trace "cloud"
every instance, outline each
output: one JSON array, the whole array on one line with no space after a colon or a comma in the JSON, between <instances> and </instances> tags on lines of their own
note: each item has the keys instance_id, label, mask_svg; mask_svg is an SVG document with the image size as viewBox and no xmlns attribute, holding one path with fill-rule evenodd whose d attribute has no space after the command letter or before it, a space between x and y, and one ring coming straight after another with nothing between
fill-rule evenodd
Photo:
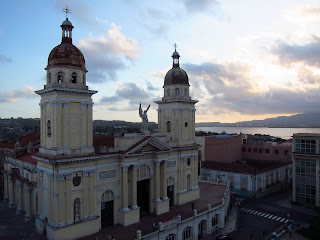
<instances>
[{"instance_id":1,"label":"cloud","mask_svg":"<svg viewBox=\"0 0 320 240\"><path fill-rule=\"evenodd\" d=\"M138 44L136 40L128 38L121 33L121 27L119 27L112 23L112 27L105 36L101 36L97 38L90 38L81 40L77 43L79 47L86 57L86 61L89 72L88 81L95 82L101 82L109 80L116 80L117 76L117 72L122 70L126 68L124 61L125 59L130 61L132 63L140 54L138 48Z\"/></svg>"},{"instance_id":2,"label":"cloud","mask_svg":"<svg viewBox=\"0 0 320 240\"><path fill-rule=\"evenodd\" d=\"M11 62L12 62L12 59L9 57L5 56L5 55L0 53L0 63Z\"/></svg>"},{"instance_id":3,"label":"cloud","mask_svg":"<svg viewBox=\"0 0 320 240\"><path fill-rule=\"evenodd\" d=\"M291 45L285 42L281 41L277 42L278 43L274 45L271 50L272 53L278 56L280 63L284 65L289 65L295 63L302 63L306 65L320 67L320 38L316 37L314 37L312 42L303 45L291 44Z\"/></svg>"},{"instance_id":4,"label":"cloud","mask_svg":"<svg viewBox=\"0 0 320 240\"><path fill-rule=\"evenodd\" d=\"M219 4L217 1L213 0L182 0L183 3L188 13L192 13L199 12L207 11L213 7L218 5Z\"/></svg>"},{"instance_id":5,"label":"cloud","mask_svg":"<svg viewBox=\"0 0 320 240\"><path fill-rule=\"evenodd\" d=\"M307 112L318 111L320 98L320 75L313 73L309 68L301 68L299 72L300 79L299 81L305 83L300 87L292 88L279 86L275 86L263 89L259 88L258 81L251 72L251 66L239 62L219 63L207 62L199 65L187 63L183 65L192 80L191 85L191 93L194 99L202 99L197 105L198 115L216 115L236 112L242 114L256 115L265 114L277 114Z\"/></svg>"},{"instance_id":6,"label":"cloud","mask_svg":"<svg viewBox=\"0 0 320 240\"><path fill-rule=\"evenodd\" d=\"M138 107L141 102L143 106L144 105L148 105L152 100L152 97L146 90L134 83L125 83L119 85L114 96L103 97L100 101L99 105L106 105L104 104L110 105L109 110L114 111L133 111L137 110L137 105ZM124 107L114 107L114 103L119 103L121 102L129 102L127 103L129 104Z\"/></svg>"},{"instance_id":7,"label":"cloud","mask_svg":"<svg viewBox=\"0 0 320 240\"><path fill-rule=\"evenodd\" d=\"M148 81L146 82L148 91L154 91L161 90L159 88L155 87L151 84L152 83Z\"/></svg>"},{"instance_id":8,"label":"cloud","mask_svg":"<svg viewBox=\"0 0 320 240\"><path fill-rule=\"evenodd\" d=\"M34 98L35 96L35 90L34 88L30 86L26 86L25 88L13 90L2 92L0 92L0 103L16 103L20 101L22 97L23 98Z\"/></svg>"}]
</instances>

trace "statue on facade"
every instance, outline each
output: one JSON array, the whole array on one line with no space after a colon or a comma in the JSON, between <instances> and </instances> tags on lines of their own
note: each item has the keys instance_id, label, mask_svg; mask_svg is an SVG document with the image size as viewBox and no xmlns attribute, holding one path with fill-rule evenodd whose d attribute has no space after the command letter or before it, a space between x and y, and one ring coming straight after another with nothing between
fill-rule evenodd
<instances>
[{"instance_id":1,"label":"statue on facade","mask_svg":"<svg viewBox=\"0 0 320 240\"><path fill-rule=\"evenodd\" d=\"M139 111L139 115L142 119L142 123L141 130L143 133L150 133L150 131L148 129L148 122L147 111L148 111L150 107L150 103L147 109L143 111L141 107L141 102L140 104Z\"/></svg>"}]
</instances>

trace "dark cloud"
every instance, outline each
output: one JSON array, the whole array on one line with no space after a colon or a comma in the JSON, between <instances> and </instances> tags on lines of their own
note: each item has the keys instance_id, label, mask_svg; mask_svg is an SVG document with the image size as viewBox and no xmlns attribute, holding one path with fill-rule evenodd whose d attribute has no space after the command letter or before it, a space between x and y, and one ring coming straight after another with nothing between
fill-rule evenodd
<instances>
[{"instance_id":1,"label":"dark cloud","mask_svg":"<svg viewBox=\"0 0 320 240\"><path fill-rule=\"evenodd\" d=\"M12 62L12 59L11 58L4 55L0 53L0 63L11 62Z\"/></svg>"},{"instance_id":2,"label":"dark cloud","mask_svg":"<svg viewBox=\"0 0 320 240\"><path fill-rule=\"evenodd\" d=\"M154 87L151 83L151 82L148 81L146 82L148 91L156 91L160 89L158 87Z\"/></svg>"},{"instance_id":3,"label":"dark cloud","mask_svg":"<svg viewBox=\"0 0 320 240\"><path fill-rule=\"evenodd\" d=\"M114 96L107 97L103 97L100 102L102 103L100 104L106 104L104 103L111 104L117 102L123 102L127 101L129 105L122 108L117 108L113 106L109 107L108 109L112 111L133 111L138 109L140 103L144 106L148 106L152 101L152 96L145 90L141 87L134 83L126 83L119 85L119 86Z\"/></svg>"},{"instance_id":4,"label":"dark cloud","mask_svg":"<svg viewBox=\"0 0 320 240\"><path fill-rule=\"evenodd\" d=\"M293 44L291 45L285 42L281 41L280 41L275 45L273 46L271 50L274 54L278 56L280 63L284 65L289 65L292 63L296 63L298 62L303 63L306 65L320 67L320 38L316 37L314 37L313 42L312 42L302 45Z\"/></svg>"},{"instance_id":5,"label":"dark cloud","mask_svg":"<svg viewBox=\"0 0 320 240\"><path fill-rule=\"evenodd\" d=\"M219 4L218 1L212 0L182 0L188 13L192 13L199 12L207 11L213 7L218 5Z\"/></svg>"}]
</instances>

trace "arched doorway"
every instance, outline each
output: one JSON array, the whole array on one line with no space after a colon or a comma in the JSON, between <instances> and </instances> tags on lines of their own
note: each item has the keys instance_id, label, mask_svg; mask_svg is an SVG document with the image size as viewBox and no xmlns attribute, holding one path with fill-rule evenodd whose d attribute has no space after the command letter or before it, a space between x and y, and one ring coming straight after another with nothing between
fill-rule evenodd
<instances>
[{"instance_id":1,"label":"arched doorway","mask_svg":"<svg viewBox=\"0 0 320 240\"><path fill-rule=\"evenodd\" d=\"M174 179L171 175L167 180L167 195L169 199L169 205L170 207L174 205Z\"/></svg>"},{"instance_id":2,"label":"arched doorway","mask_svg":"<svg viewBox=\"0 0 320 240\"><path fill-rule=\"evenodd\" d=\"M108 190L102 194L101 201L101 226L102 228L105 227L112 225L113 225L113 219L114 199L114 195L112 191Z\"/></svg>"},{"instance_id":3,"label":"arched doorway","mask_svg":"<svg viewBox=\"0 0 320 240\"><path fill-rule=\"evenodd\" d=\"M203 220L199 223L198 228L198 236L201 237L206 235L207 233L207 221L205 220Z\"/></svg>"},{"instance_id":4,"label":"arched doorway","mask_svg":"<svg viewBox=\"0 0 320 240\"><path fill-rule=\"evenodd\" d=\"M150 199L150 179L152 175L152 173L151 169L148 165L144 164L144 165L139 166L137 170L137 203L140 208L140 216L146 215L149 214L150 210L150 203L149 205Z\"/></svg>"}]
</instances>

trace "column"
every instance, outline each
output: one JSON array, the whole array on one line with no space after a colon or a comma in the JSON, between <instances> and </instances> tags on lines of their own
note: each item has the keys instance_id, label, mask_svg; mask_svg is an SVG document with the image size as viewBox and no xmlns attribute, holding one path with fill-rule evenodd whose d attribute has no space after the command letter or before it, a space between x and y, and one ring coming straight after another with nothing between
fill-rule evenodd
<instances>
[{"instance_id":1,"label":"column","mask_svg":"<svg viewBox=\"0 0 320 240\"><path fill-rule=\"evenodd\" d=\"M8 200L9 199L9 195L8 190L9 192L8 186L9 188L8 180L8 176L6 172L4 174L4 200Z\"/></svg>"},{"instance_id":2,"label":"column","mask_svg":"<svg viewBox=\"0 0 320 240\"><path fill-rule=\"evenodd\" d=\"M128 166L122 166L122 198L122 211L129 211L128 204Z\"/></svg>"},{"instance_id":3,"label":"column","mask_svg":"<svg viewBox=\"0 0 320 240\"><path fill-rule=\"evenodd\" d=\"M38 208L36 214L38 214L40 218L41 219L43 215L43 175L42 171L37 170L39 171L37 172L38 178Z\"/></svg>"},{"instance_id":4,"label":"column","mask_svg":"<svg viewBox=\"0 0 320 240\"><path fill-rule=\"evenodd\" d=\"M14 180L10 179L10 176L9 179L8 189L9 201L9 207L14 207L15 205L15 200L13 198L14 194L13 191L15 190L14 187Z\"/></svg>"},{"instance_id":5,"label":"column","mask_svg":"<svg viewBox=\"0 0 320 240\"><path fill-rule=\"evenodd\" d=\"M18 181L16 183L16 200L17 206L16 213L19 214L20 214L20 213L22 210L22 201L21 196L22 196L21 192L21 188L22 184Z\"/></svg>"},{"instance_id":6,"label":"column","mask_svg":"<svg viewBox=\"0 0 320 240\"><path fill-rule=\"evenodd\" d=\"M95 177L95 170L91 170L89 173L90 189L90 208L89 215L92 216L96 213L95 209L95 205L96 201L95 200L95 196L96 196L94 188L95 179L94 175ZM101 208L100 204L99 207ZM100 198L99 202L101 200Z\"/></svg>"},{"instance_id":7,"label":"column","mask_svg":"<svg viewBox=\"0 0 320 240\"><path fill-rule=\"evenodd\" d=\"M58 174L54 174L53 177L52 184L53 182L53 203L54 209L52 219L51 217L53 223L58 224L59 222L59 189Z\"/></svg>"},{"instance_id":8,"label":"column","mask_svg":"<svg viewBox=\"0 0 320 240\"><path fill-rule=\"evenodd\" d=\"M66 224L72 224L73 222L73 218L71 213L72 213L73 204L72 199L71 185L72 173L66 173L66 180L65 189L66 195L65 202L66 202L65 204L66 208L65 206L66 211L65 212L65 216Z\"/></svg>"},{"instance_id":9,"label":"column","mask_svg":"<svg viewBox=\"0 0 320 240\"><path fill-rule=\"evenodd\" d=\"M31 210L30 199L30 195L31 189L27 186L24 187L25 194L24 192L24 196L25 212L26 212L25 216L25 220L28 221L28 220L31 216Z\"/></svg>"},{"instance_id":10,"label":"column","mask_svg":"<svg viewBox=\"0 0 320 240\"><path fill-rule=\"evenodd\" d=\"M163 161L162 164L162 199L164 200L168 200L167 193L167 167L166 165L167 161Z\"/></svg>"},{"instance_id":11,"label":"column","mask_svg":"<svg viewBox=\"0 0 320 240\"><path fill-rule=\"evenodd\" d=\"M132 174L131 178L132 186L131 184L132 190L132 209L136 209L138 208L137 203L137 165L133 165L132 167L131 174Z\"/></svg>"},{"instance_id":12,"label":"column","mask_svg":"<svg viewBox=\"0 0 320 240\"><path fill-rule=\"evenodd\" d=\"M157 202L161 201L160 198L160 163L161 162L157 161L155 163L156 172L155 177L155 201Z\"/></svg>"},{"instance_id":13,"label":"column","mask_svg":"<svg viewBox=\"0 0 320 240\"><path fill-rule=\"evenodd\" d=\"M193 187L197 187L198 185L198 158L197 156L193 156L193 162L192 160L193 164Z\"/></svg>"}]
</instances>

